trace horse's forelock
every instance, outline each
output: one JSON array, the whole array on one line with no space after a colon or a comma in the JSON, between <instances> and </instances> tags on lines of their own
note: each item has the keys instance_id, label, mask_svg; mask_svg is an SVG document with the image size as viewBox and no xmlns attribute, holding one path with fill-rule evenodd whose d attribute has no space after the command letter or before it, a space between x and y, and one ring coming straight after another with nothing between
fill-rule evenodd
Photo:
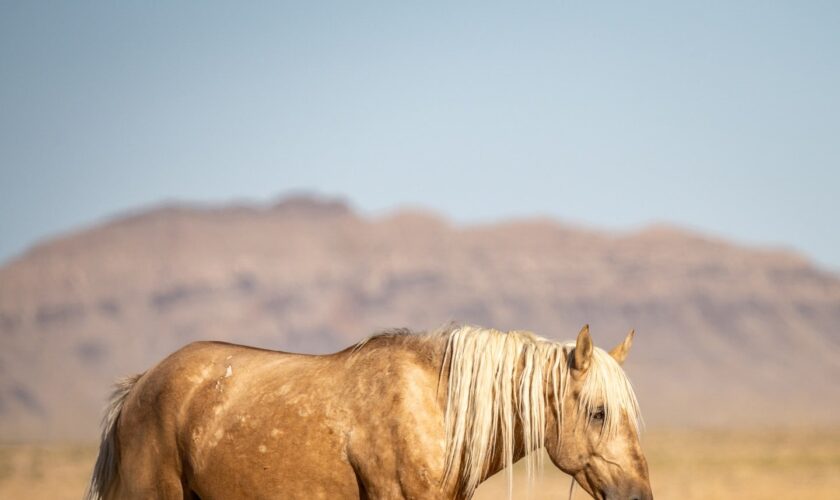
<instances>
[{"instance_id":1,"label":"horse's forelock","mask_svg":"<svg viewBox=\"0 0 840 500\"><path fill-rule=\"evenodd\" d=\"M635 393L628 377L620 365L605 351L596 347L593 351L593 358L582 385L577 411L581 418L586 418L603 407L605 415L602 439L612 439L620 433L623 422L622 418L625 413L630 423L638 433L642 420L641 413ZM566 343L567 349L574 348L574 343Z\"/></svg>"}]
</instances>

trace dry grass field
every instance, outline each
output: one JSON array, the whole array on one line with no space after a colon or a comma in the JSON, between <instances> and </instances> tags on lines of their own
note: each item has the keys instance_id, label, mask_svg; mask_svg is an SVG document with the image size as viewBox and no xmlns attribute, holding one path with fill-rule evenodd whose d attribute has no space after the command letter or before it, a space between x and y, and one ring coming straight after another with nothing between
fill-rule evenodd
<instances>
[{"instance_id":1,"label":"dry grass field","mask_svg":"<svg viewBox=\"0 0 840 500\"><path fill-rule=\"evenodd\" d=\"M782 498L835 499L840 488L840 429L829 431L808 430L736 433L720 431L648 431L644 437L644 446L650 462L654 492L656 499L769 499ZM95 447L90 445L36 445L0 444L0 499L80 499L95 453ZM567 498L570 479L549 465L529 496L526 491L522 467L517 466L514 498L552 499ZM494 477L480 488L477 500L505 498L503 477ZM582 499L588 496L576 486L574 499Z\"/></svg>"},{"instance_id":2,"label":"dry grass field","mask_svg":"<svg viewBox=\"0 0 840 500\"><path fill-rule=\"evenodd\" d=\"M659 500L724 499L754 500L786 498L837 499L840 488L840 430L825 431L807 430L731 432L721 431L659 431L646 432L642 443L649 461L654 496ZM519 463L516 478L522 478L516 490L524 492L514 497L538 500L567 498L571 479L551 466L547 467L542 478L536 482L529 497L524 486L524 468ZM476 500L490 500L504 497L504 479L498 475L483 485ZM577 485L573 499L591 498Z\"/></svg>"}]
</instances>

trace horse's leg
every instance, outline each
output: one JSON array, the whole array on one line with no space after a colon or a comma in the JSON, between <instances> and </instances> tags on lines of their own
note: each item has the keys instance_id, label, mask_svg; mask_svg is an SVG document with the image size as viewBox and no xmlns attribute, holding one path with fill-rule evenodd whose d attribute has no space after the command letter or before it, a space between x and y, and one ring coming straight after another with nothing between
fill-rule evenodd
<instances>
[{"instance_id":1,"label":"horse's leg","mask_svg":"<svg viewBox=\"0 0 840 500\"><path fill-rule=\"evenodd\" d=\"M157 499L174 500L194 500L199 498L191 492L183 488L180 481L176 482L166 480L156 483L150 482L127 484L121 481L115 490L114 499L136 500L153 498Z\"/></svg>"},{"instance_id":2,"label":"horse's leg","mask_svg":"<svg viewBox=\"0 0 840 500\"><path fill-rule=\"evenodd\" d=\"M147 443L146 446L123 447L119 469L119 478L114 498L131 500L135 499L188 500L196 498L192 493L183 483L175 460L168 458L163 454L158 453L158 447L153 443Z\"/></svg>"},{"instance_id":3,"label":"horse's leg","mask_svg":"<svg viewBox=\"0 0 840 500\"><path fill-rule=\"evenodd\" d=\"M118 478L115 499L138 499L185 500L193 498L192 494L184 484L180 457L177 445L173 439L167 437L166 427L150 414L129 403L120 417L117 428L118 436Z\"/></svg>"}]
</instances>

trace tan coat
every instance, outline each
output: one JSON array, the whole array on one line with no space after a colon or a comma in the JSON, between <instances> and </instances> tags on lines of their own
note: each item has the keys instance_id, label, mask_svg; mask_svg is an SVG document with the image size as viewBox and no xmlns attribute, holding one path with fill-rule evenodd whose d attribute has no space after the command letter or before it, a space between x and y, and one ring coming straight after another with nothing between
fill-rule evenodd
<instances>
[{"instance_id":1,"label":"tan coat","mask_svg":"<svg viewBox=\"0 0 840 500\"><path fill-rule=\"evenodd\" d=\"M146 373L119 388L105 431L102 448L88 498L163 499L200 498L204 500L244 498L349 499L467 498L471 495L458 474L446 476L444 468L447 455L447 388L450 375L445 357L451 332L426 335L386 334L333 355L317 356L285 353L216 342L195 342L174 353ZM499 447L490 451L482 470L482 479L504 467ZM513 460L526 454L519 437ZM517 419L515 426L521 434L521 420Z\"/></svg>"}]
</instances>

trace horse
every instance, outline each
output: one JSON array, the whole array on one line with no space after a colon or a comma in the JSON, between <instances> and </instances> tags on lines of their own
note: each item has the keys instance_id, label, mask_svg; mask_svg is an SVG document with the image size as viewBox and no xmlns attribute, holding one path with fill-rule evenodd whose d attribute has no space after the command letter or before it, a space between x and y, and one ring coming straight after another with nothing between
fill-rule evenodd
<instances>
[{"instance_id":1,"label":"horse","mask_svg":"<svg viewBox=\"0 0 840 500\"><path fill-rule=\"evenodd\" d=\"M582 328L575 342L555 342L524 331L505 332L471 326L454 325L421 334L399 329L376 334L340 352L327 355L293 354L213 341L194 342L168 356L155 367L118 383L105 415L99 453L85 499L125 499L210 500L240 498L341 499L470 499L481 482L499 471L506 470L509 499L513 492L512 464L525 457L530 482L544 454L532 452L544 447L551 461L596 499L652 500L647 464L639 443L640 412L634 392L621 365L630 349L634 332L609 353L594 346L587 325Z\"/></svg>"}]
</instances>

